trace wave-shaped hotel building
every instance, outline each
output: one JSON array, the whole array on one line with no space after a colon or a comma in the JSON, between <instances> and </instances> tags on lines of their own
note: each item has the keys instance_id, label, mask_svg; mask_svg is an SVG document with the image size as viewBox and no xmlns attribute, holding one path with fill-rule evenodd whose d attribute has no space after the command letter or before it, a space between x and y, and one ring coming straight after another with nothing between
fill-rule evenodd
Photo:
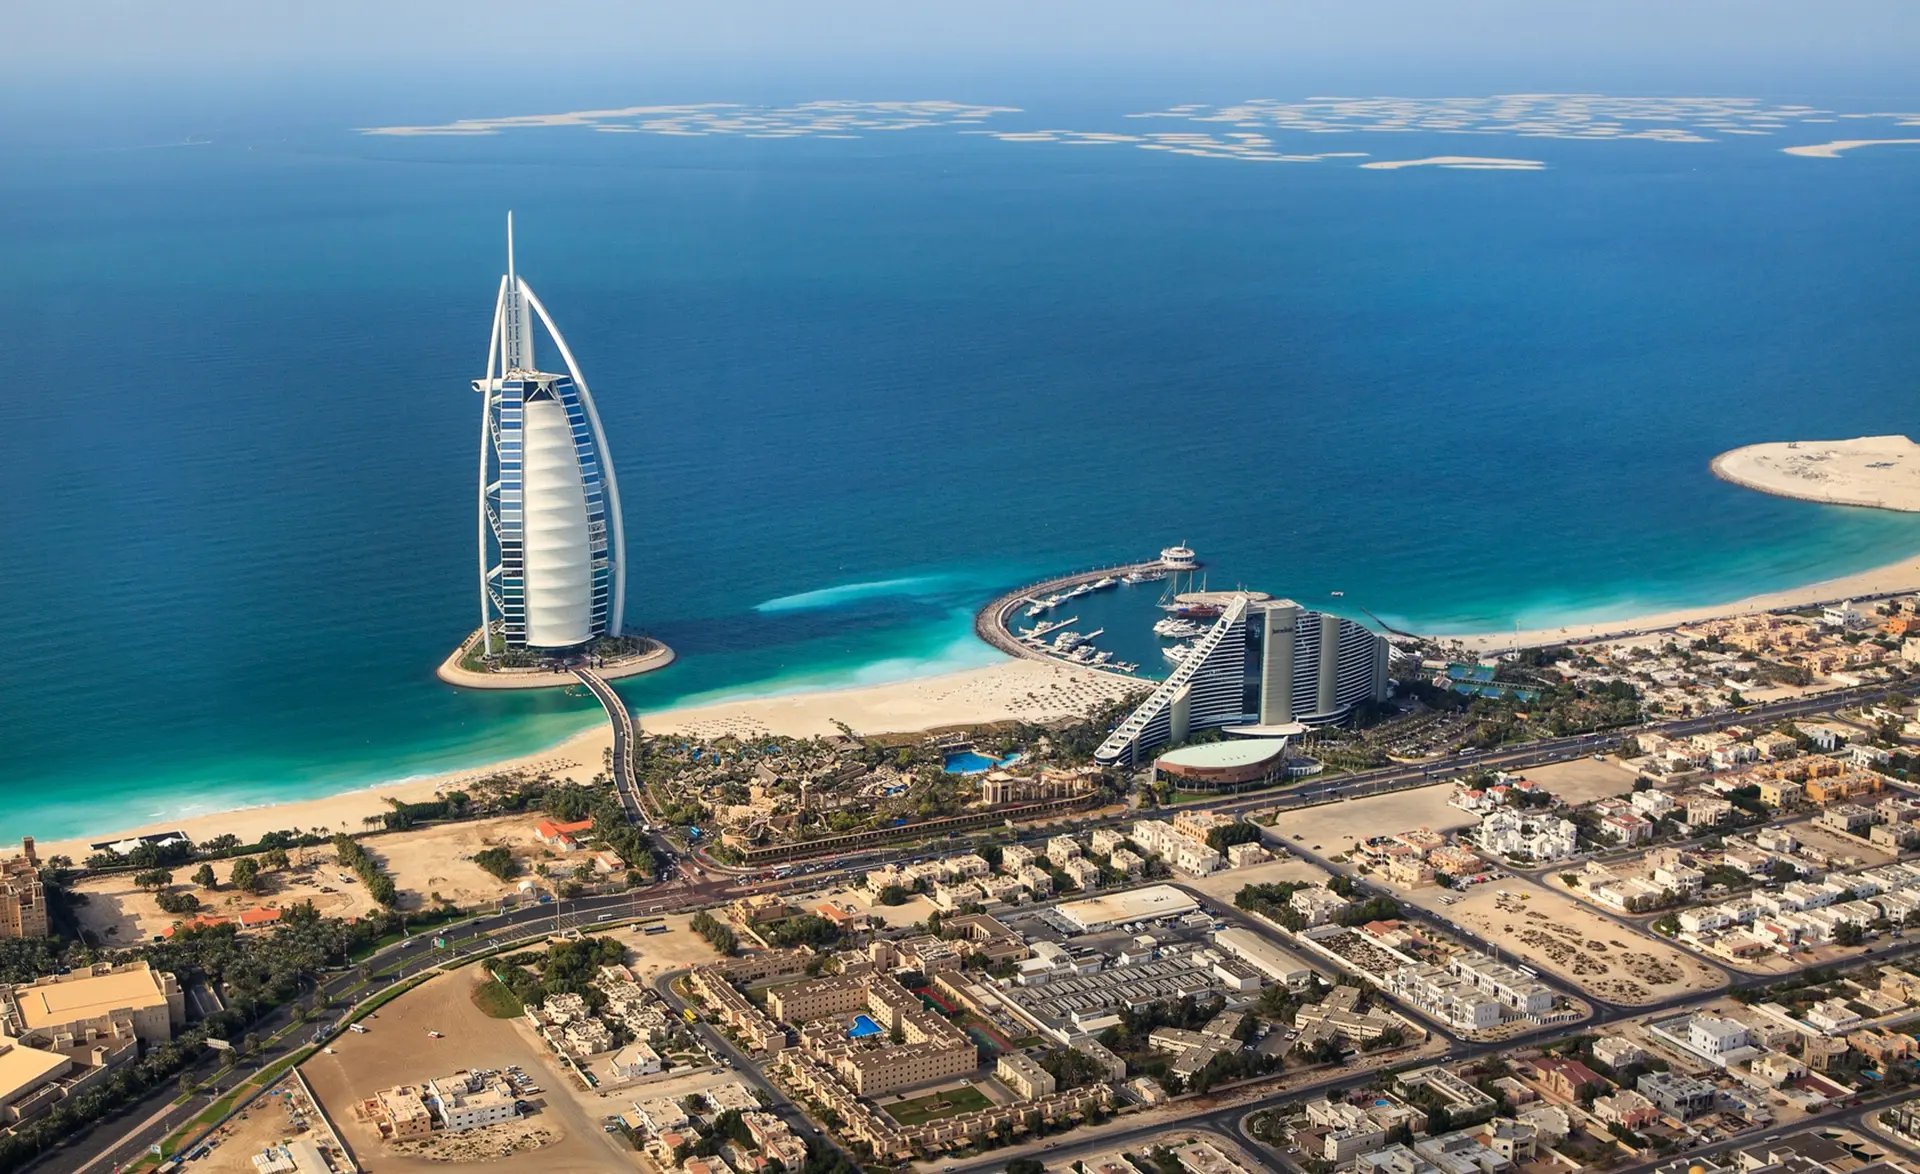
<instances>
[{"instance_id":1,"label":"wave-shaped hotel building","mask_svg":"<svg viewBox=\"0 0 1920 1174\"><path fill-rule=\"evenodd\" d=\"M1161 746L1181 742L1200 730L1222 728L1235 735L1278 738L1346 720L1360 704L1388 697L1390 645L1386 637L1344 617L1310 610L1291 600L1270 598L1252 591L1227 595L1220 617L1154 692L1115 729L1095 753L1100 762L1132 766Z\"/></svg>"},{"instance_id":2,"label":"wave-shaped hotel building","mask_svg":"<svg viewBox=\"0 0 1920 1174\"><path fill-rule=\"evenodd\" d=\"M482 654L493 655L497 644L512 650L562 650L621 633L625 599L625 549L617 479L598 412L570 349L536 295L514 268L511 215L508 219L508 272L502 277L496 302L486 376L472 384L484 397L480 446L478 540ZM540 370L535 357L532 315L545 327L566 368L565 374Z\"/></svg>"}]
</instances>

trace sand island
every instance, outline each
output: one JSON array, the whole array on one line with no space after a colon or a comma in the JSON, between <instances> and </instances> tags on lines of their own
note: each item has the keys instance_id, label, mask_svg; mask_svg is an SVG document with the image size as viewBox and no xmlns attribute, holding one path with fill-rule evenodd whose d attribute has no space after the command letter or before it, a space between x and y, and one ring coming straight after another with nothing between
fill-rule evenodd
<instances>
[{"instance_id":1,"label":"sand island","mask_svg":"<svg viewBox=\"0 0 1920 1174\"><path fill-rule=\"evenodd\" d=\"M1741 447L1719 455L1710 463L1714 474L1725 480L1769 494L1832 504L1851 505L1920 513L1920 446L1906 436L1894 435L1831 441L1774 442Z\"/></svg>"}]
</instances>

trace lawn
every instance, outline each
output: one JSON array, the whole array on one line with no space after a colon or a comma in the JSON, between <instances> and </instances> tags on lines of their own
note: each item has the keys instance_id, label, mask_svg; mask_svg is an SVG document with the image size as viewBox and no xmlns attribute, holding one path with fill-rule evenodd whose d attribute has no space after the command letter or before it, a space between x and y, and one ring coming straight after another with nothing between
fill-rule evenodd
<instances>
[{"instance_id":1,"label":"lawn","mask_svg":"<svg viewBox=\"0 0 1920 1174\"><path fill-rule=\"evenodd\" d=\"M993 1103L976 1088L968 1085L959 1088L943 1090L921 1097L881 1106L902 1127L913 1127L932 1121L988 1107Z\"/></svg>"},{"instance_id":2,"label":"lawn","mask_svg":"<svg viewBox=\"0 0 1920 1174\"><path fill-rule=\"evenodd\" d=\"M510 1019L518 1017L524 1013L524 1008L513 992L495 979L489 978L474 988L471 998L475 1005L489 1017L499 1019Z\"/></svg>"}]
</instances>

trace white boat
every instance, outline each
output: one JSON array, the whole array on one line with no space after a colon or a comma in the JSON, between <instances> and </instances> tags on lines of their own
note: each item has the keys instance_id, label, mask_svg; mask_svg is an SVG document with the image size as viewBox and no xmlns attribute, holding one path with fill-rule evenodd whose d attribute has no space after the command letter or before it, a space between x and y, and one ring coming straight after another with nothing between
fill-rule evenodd
<instances>
[{"instance_id":1,"label":"white boat","mask_svg":"<svg viewBox=\"0 0 1920 1174\"><path fill-rule=\"evenodd\" d=\"M1137 585L1160 580L1165 577L1164 572L1157 570L1136 570L1123 575L1121 582L1131 585Z\"/></svg>"},{"instance_id":2,"label":"white boat","mask_svg":"<svg viewBox=\"0 0 1920 1174\"><path fill-rule=\"evenodd\" d=\"M1177 664L1183 661L1192 650L1191 645L1178 644L1168 646L1162 649L1163 656L1168 660Z\"/></svg>"},{"instance_id":3,"label":"white boat","mask_svg":"<svg viewBox=\"0 0 1920 1174\"><path fill-rule=\"evenodd\" d=\"M1069 655L1068 659L1075 662L1085 664L1091 662L1096 654L1096 650L1091 645L1082 645Z\"/></svg>"},{"instance_id":4,"label":"white boat","mask_svg":"<svg viewBox=\"0 0 1920 1174\"><path fill-rule=\"evenodd\" d=\"M1091 583L1089 589L1095 591L1108 589L1116 585L1117 580L1111 576L1107 576Z\"/></svg>"},{"instance_id":5,"label":"white boat","mask_svg":"<svg viewBox=\"0 0 1920 1174\"><path fill-rule=\"evenodd\" d=\"M1191 621L1172 616L1166 616L1154 623L1153 630L1156 635L1168 639L1186 639L1202 634L1205 629Z\"/></svg>"}]
</instances>

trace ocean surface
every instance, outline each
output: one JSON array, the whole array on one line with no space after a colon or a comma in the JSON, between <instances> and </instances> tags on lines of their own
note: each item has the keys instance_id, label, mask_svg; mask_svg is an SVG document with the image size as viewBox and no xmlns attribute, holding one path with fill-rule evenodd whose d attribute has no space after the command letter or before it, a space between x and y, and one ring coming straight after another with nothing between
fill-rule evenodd
<instances>
[{"instance_id":1,"label":"ocean surface","mask_svg":"<svg viewBox=\"0 0 1920 1174\"><path fill-rule=\"evenodd\" d=\"M779 94L601 81L503 99L482 87L285 87L264 103L184 92L173 107L78 103L4 132L12 164L0 174L0 317L13 368L0 447L6 662L0 673L0 840L42 839L339 790L531 752L599 719L587 697L457 693L431 671L474 622L473 479L478 377L512 208L521 268L565 332L597 395L626 498L630 625L666 639L682 659L620 689L641 713L688 701L880 681L993 662L969 631L972 608L1003 588L1069 568L1141 558L1178 539L1200 549L1214 587L1239 583L1436 632L1502 629L1716 602L1864 569L1920 552L1920 518L1781 501L1716 481L1708 459L1743 442L1913 431L1920 151L1882 146L1827 160L1784 156L1781 145L1871 134L1835 123L1696 142L1289 130L1277 151L1502 157L1539 165L1517 170L1367 169L1342 157L1303 163L976 132L1141 134L1137 112L1327 92L1192 81L1160 92L1065 93L985 83L966 93L793 84ZM364 136L355 128L649 103L742 102L799 126L795 102L909 98L1017 108L902 127L769 133L688 122L699 134L543 126L488 135ZM1914 109L1874 98L1759 95L1840 110ZM1224 136L1240 124L1160 121L1153 131Z\"/></svg>"}]
</instances>

